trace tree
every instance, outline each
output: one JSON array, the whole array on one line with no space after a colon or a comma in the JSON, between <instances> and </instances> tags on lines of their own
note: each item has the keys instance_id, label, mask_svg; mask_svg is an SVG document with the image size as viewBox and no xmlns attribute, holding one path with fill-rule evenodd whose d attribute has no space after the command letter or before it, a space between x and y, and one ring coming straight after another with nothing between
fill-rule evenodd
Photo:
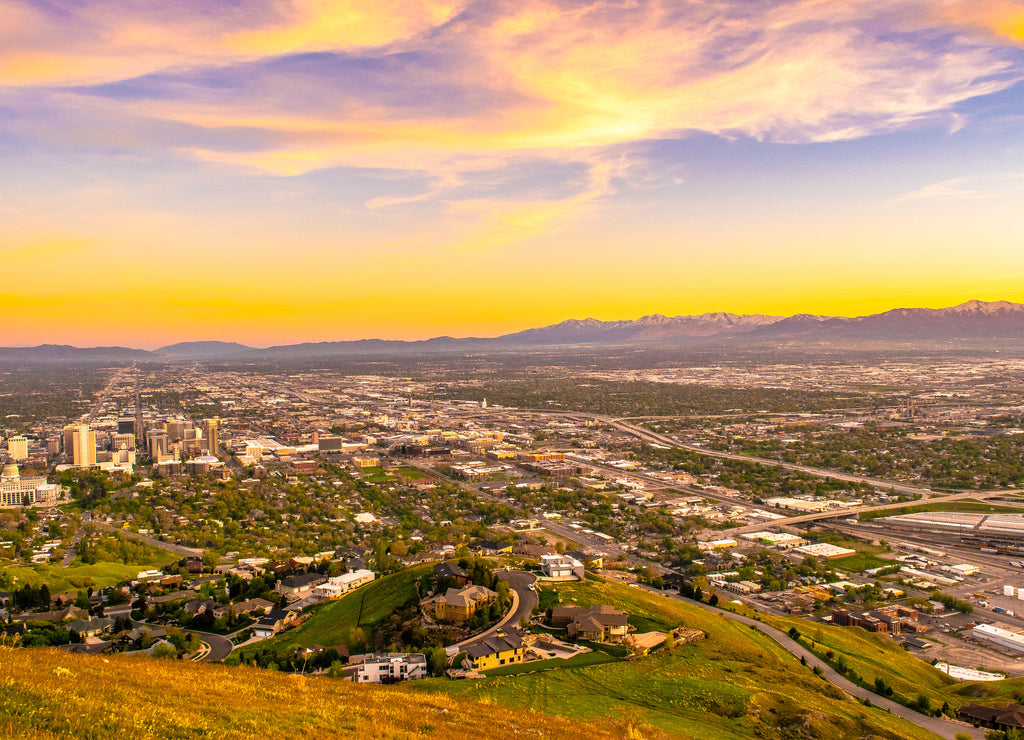
<instances>
[{"instance_id":1,"label":"tree","mask_svg":"<svg viewBox=\"0 0 1024 740\"><path fill-rule=\"evenodd\" d=\"M447 653L443 647L438 647L428 651L427 656L428 665L431 675L436 676L442 676L447 666Z\"/></svg>"},{"instance_id":2,"label":"tree","mask_svg":"<svg viewBox=\"0 0 1024 740\"><path fill-rule=\"evenodd\" d=\"M713 606L717 606L719 602L719 598L716 593L712 593L708 601L709 605Z\"/></svg>"},{"instance_id":3,"label":"tree","mask_svg":"<svg viewBox=\"0 0 1024 740\"><path fill-rule=\"evenodd\" d=\"M211 550L207 550L202 557L203 566L205 570L213 572L220 561L220 556L215 552Z\"/></svg>"},{"instance_id":4,"label":"tree","mask_svg":"<svg viewBox=\"0 0 1024 740\"><path fill-rule=\"evenodd\" d=\"M698 586L694 588L693 599L697 601L703 601L703 593L701 588L702 587Z\"/></svg>"},{"instance_id":5,"label":"tree","mask_svg":"<svg viewBox=\"0 0 1024 740\"><path fill-rule=\"evenodd\" d=\"M156 658L177 658L178 651L171 643L164 642L154 647L152 655Z\"/></svg>"},{"instance_id":6,"label":"tree","mask_svg":"<svg viewBox=\"0 0 1024 740\"><path fill-rule=\"evenodd\" d=\"M801 635L800 631L794 626L789 629L788 633L790 638L797 642L800 639Z\"/></svg>"},{"instance_id":7,"label":"tree","mask_svg":"<svg viewBox=\"0 0 1024 740\"><path fill-rule=\"evenodd\" d=\"M676 646L675 636L671 630L665 633L665 640L662 646L664 650L669 651L673 650Z\"/></svg>"}]
</instances>

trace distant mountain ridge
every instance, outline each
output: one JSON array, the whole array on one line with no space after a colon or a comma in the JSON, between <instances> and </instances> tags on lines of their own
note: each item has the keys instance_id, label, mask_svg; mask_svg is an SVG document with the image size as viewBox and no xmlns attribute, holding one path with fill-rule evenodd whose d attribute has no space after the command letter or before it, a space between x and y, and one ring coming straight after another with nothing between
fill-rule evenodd
<instances>
[{"instance_id":1,"label":"distant mountain ridge","mask_svg":"<svg viewBox=\"0 0 1024 740\"><path fill-rule=\"evenodd\" d=\"M188 358L209 357L219 357L254 350L255 348L234 342L212 341L195 341L191 342L183 342L155 349L153 354Z\"/></svg>"},{"instance_id":2,"label":"distant mountain ridge","mask_svg":"<svg viewBox=\"0 0 1024 740\"><path fill-rule=\"evenodd\" d=\"M1005 301L989 302L974 300L952 307L938 309L899 308L872 315L848 318L801 314L785 317L756 314L746 315L721 312L672 317L654 314L631 320L568 319L557 324L490 338L455 338L446 336L414 341L373 339L306 343L258 348L232 342L210 341L184 342L149 351L122 347L75 348L66 344L0 348L0 361L145 361L235 359L275 359L358 356L523 349L560 346L607 346L640 345L676 346L721 340L759 344L786 342L892 342L1024 339L1024 305Z\"/></svg>"}]
</instances>

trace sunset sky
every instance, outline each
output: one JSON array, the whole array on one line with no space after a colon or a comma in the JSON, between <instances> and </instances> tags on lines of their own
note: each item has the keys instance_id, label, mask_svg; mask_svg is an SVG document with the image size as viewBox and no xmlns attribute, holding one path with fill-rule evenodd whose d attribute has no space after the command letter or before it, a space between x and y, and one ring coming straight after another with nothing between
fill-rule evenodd
<instances>
[{"instance_id":1,"label":"sunset sky","mask_svg":"<svg viewBox=\"0 0 1024 740\"><path fill-rule=\"evenodd\" d=\"M371 337L490 336L575 318L615 319L708 312L858 315L904 306L945 307L971 299L1024 301L1024 3L1013 0L719 0L712 2L537 0L176 0L0 0L0 345L55 343L152 347L183 340L220 339L259 345Z\"/></svg>"}]
</instances>

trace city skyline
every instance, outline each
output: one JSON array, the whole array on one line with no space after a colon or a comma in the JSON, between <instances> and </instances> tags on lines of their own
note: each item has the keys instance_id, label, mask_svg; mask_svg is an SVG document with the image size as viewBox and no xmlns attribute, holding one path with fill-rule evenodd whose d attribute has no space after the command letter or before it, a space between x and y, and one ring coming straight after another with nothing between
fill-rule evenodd
<instances>
[{"instance_id":1,"label":"city skyline","mask_svg":"<svg viewBox=\"0 0 1024 740\"><path fill-rule=\"evenodd\" d=\"M237 5L193 1L162 8L139 2L0 2L0 196L3 346L54 343L155 347L183 340L223 339L257 346L370 337L494 336L573 318L623 319L650 314L734 313L864 315L903 306L938 308L974 299L1024 302L1024 254L1018 210L1024 190L1024 141L1019 128L1024 76L1024 5L1018 2L736 2L675 8L654 2L255 2Z\"/></svg>"}]
</instances>

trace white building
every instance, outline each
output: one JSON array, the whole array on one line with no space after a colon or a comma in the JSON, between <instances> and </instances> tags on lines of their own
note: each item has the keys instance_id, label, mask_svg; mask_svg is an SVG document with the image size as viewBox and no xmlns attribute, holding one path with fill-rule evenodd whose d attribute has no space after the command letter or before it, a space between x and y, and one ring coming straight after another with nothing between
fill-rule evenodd
<instances>
[{"instance_id":1,"label":"white building","mask_svg":"<svg viewBox=\"0 0 1024 740\"><path fill-rule=\"evenodd\" d=\"M979 624L972 628L971 632L973 637L982 640L993 643L1001 647L1020 652L1024 652L1024 635L1017 633L989 624Z\"/></svg>"},{"instance_id":2,"label":"white building","mask_svg":"<svg viewBox=\"0 0 1024 740\"><path fill-rule=\"evenodd\" d=\"M420 653L407 654L399 653L367 655L353 675L353 681L360 683L388 683L425 678L427 674L427 664L425 655Z\"/></svg>"},{"instance_id":3,"label":"white building","mask_svg":"<svg viewBox=\"0 0 1024 740\"><path fill-rule=\"evenodd\" d=\"M0 479L0 508L42 504L53 505L64 497L65 490L60 485L47 483L46 476L28 476L22 477L17 466L11 464L4 467Z\"/></svg>"},{"instance_id":4,"label":"white building","mask_svg":"<svg viewBox=\"0 0 1024 740\"><path fill-rule=\"evenodd\" d=\"M541 567L544 577L555 579L584 579L584 565L579 561L567 555L547 554L541 556Z\"/></svg>"},{"instance_id":5,"label":"white building","mask_svg":"<svg viewBox=\"0 0 1024 740\"><path fill-rule=\"evenodd\" d=\"M827 543L816 543L797 547L796 546L795 551L806 555L810 555L815 557L831 559L844 557L856 554L856 550L845 548Z\"/></svg>"},{"instance_id":6,"label":"white building","mask_svg":"<svg viewBox=\"0 0 1024 740\"><path fill-rule=\"evenodd\" d=\"M352 572L329 578L327 582L316 586L313 590L313 595L330 599L335 599L365 584L373 581L375 577L374 571L361 569Z\"/></svg>"}]
</instances>

